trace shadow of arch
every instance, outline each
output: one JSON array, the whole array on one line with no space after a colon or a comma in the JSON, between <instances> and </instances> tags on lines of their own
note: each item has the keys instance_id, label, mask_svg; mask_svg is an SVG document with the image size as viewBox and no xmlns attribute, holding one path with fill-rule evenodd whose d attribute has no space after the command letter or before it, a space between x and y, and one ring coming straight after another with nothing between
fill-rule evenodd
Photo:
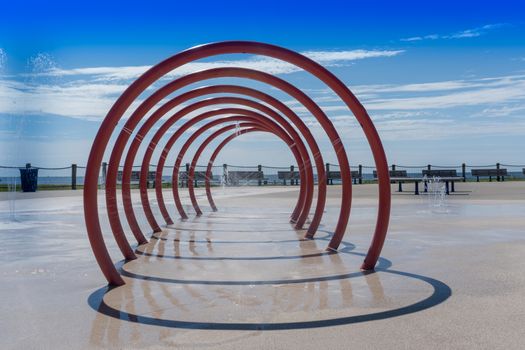
<instances>
[{"instance_id":1,"label":"shadow of arch","mask_svg":"<svg viewBox=\"0 0 525 350\"><path fill-rule=\"evenodd\" d=\"M225 280L192 280L176 279L153 276L139 274L125 270L125 266L127 262L123 260L116 264L116 266L120 274L130 278L164 283L181 284L221 285L261 285L284 284L294 284L339 280L359 277L367 274L367 271L359 271L348 273L326 276L313 277L293 279L261 280L231 281ZM384 258L379 258L376 270L385 271L392 266L392 263L388 260ZM347 251L341 253L363 256L366 254Z\"/></svg>"},{"instance_id":2,"label":"shadow of arch","mask_svg":"<svg viewBox=\"0 0 525 350\"><path fill-rule=\"evenodd\" d=\"M422 311L438 305L445 301L452 295L452 291L450 287L441 281L429 277L402 271L383 269L377 269L382 272L420 280L432 286L434 292L428 297L415 303L402 307L394 309L366 314L320 320L292 322L270 323L237 323L215 322L194 322L164 319L146 316L142 316L118 310L106 304L103 298L106 293L117 287L104 287L97 290L90 295L88 299L88 304L96 311L107 316L121 320L148 325L171 328L210 330L225 330L248 331L260 330L260 331L320 328L360 323L392 318L410 314ZM375 273L358 272L348 274L346 278Z\"/></svg>"}]
</instances>

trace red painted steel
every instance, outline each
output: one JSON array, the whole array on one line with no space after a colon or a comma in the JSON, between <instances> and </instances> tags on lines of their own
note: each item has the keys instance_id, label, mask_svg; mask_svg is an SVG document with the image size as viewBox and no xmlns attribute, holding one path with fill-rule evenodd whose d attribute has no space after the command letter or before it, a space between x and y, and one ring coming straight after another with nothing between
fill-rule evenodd
<instances>
[{"instance_id":1,"label":"red painted steel","mask_svg":"<svg viewBox=\"0 0 525 350\"><path fill-rule=\"evenodd\" d=\"M220 124L220 121L227 122L225 121L245 120L258 121L267 125L269 128L278 129L277 125L258 113L248 110L236 108L226 108L204 113L194 118L181 126L170 138L167 142L163 150L157 165L157 174L162 174L166 158L172 146L183 133L195 124L200 121L215 115L240 113L243 116L225 118L211 122L212 126ZM308 177L303 173L305 186L302 194L300 193L297 206L302 209L311 207L305 204L306 197L304 193L313 192L313 176ZM186 220L187 216L179 199L178 186L172 186L172 190L176 206L179 213L182 218ZM187 149L186 144L180 152L174 167L172 183L177 183L178 175L178 170L184 152L182 150ZM302 141L299 139L292 139L294 146L294 152L296 147L301 150ZM167 131L169 120L157 131L164 134L164 126ZM192 134L190 138L192 141L202 133L198 131ZM163 196L158 201L160 208L165 207ZM299 157L303 157L301 151L299 151ZM148 148L148 152L153 150L155 148ZM308 158L308 152L303 155ZM303 163L301 160L299 163ZM313 196L307 196L310 198Z\"/></svg>"},{"instance_id":2,"label":"red painted steel","mask_svg":"<svg viewBox=\"0 0 525 350\"><path fill-rule=\"evenodd\" d=\"M130 180L132 168L137 151L143 139L156 122L171 109L184 102L194 98L209 94L224 93L240 94L256 98L270 105L289 118L294 125L299 125L301 130L306 130L304 137L314 156L316 167L320 170L317 175L324 178L324 162L317 143L304 123L291 109L278 100L266 94L250 88L232 85L215 85L195 89L180 95L167 102L151 115L141 127L134 138L129 148L124 165L122 191L124 210L130 226L135 235L143 235L136 219L131 201ZM323 213L326 200L326 181L321 181L318 185L318 193L315 212L308 229L308 235L311 236L316 232ZM155 233L160 231L160 227L154 218L149 204L147 190L143 186L147 180L145 174L141 180L141 197L146 217ZM268 111L268 107L244 100L244 105L258 109L264 113ZM161 212L164 206L160 187L156 187L156 197L160 198ZM201 79L203 72L188 75L190 81ZM125 138L130 134L129 130L126 126L119 136ZM298 220L295 228L301 228L304 224L303 220ZM162 96L169 93L172 88L158 90L163 92ZM157 174L156 183L162 183L161 174ZM230 100L226 103L239 103L240 100ZM116 149L114 149L111 157L118 157L114 154ZM171 219L167 219L167 224L172 224ZM297 219L297 212L292 218ZM116 207L116 198L113 203ZM137 116L133 114L132 118ZM148 103L147 99L144 104Z\"/></svg>"},{"instance_id":3,"label":"red painted steel","mask_svg":"<svg viewBox=\"0 0 525 350\"><path fill-rule=\"evenodd\" d=\"M154 105L171 92L190 83L215 77L232 77L252 79L267 83L288 93L293 97L299 96L310 103L310 107L305 105L313 114L318 116L323 114L321 110L317 108L318 113L312 112L311 105L316 106L314 102L300 90L280 79L265 73L247 69L235 68L217 68L188 75L172 82L159 89L143 102L131 116L123 131L117 140L118 145L121 137L124 142L132 132L132 128L145 113ZM316 212L308 229L307 237L313 237L320 222L324 206L326 194L324 166L318 166L318 182L322 184L318 187L319 197L323 200L317 204ZM134 218L134 214L132 210L131 202L128 194L123 195L125 211L130 218ZM147 218L154 231L160 230L154 219L148 204L143 202L143 207L148 211ZM111 225L118 228L121 225L118 213L108 211L109 220L114 223ZM106 194L106 199L113 202L116 208L116 188L110 187L115 192ZM122 230L118 230L113 232L122 241L127 242ZM310 132L304 123L298 125L299 130L304 134ZM128 221L134 230L140 230L135 220ZM317 164L321 157L321 152L314 152L314 158ZM340 219L345 210L349 210L350 203L348 203L348 208L341 206ZM131 170L131 164L128 170L123 171L130 177ZM119 150L125 145L115 146L114 150ZM144 135L137 133L137 139L142 139ZM163 106L158 110L168 107L169 102ZM129 187L124 186L123 191L129 191ZM163 212L162 202L159 209ZM297 227L303 226L299 221ZM343 182L343 196L345 187ZM171 108L175 106L177 104L172 104ZM323 117L327 120L327 116Z\"/></svg>"},{"instance_id":4,"label":"red painted steel","mask_svg":"<svg viewBox=\"0 0 525 350\"><path fill-rule=\"evenodd\" d=\"M218 104L235 104L244 105L262 111L272 119L276 120L286 131L290 133L303 157L308 160L305 164L306 170L304 185L309 191L301 191L300 196L305 196L305 206L301 208L299 217L294 217L294 221L297 221L296 228L300 229L306 220L311 206L313 195L313 171L307 150L299 135L287 120L274 111L265 106L250 100L233 97L220 97L214 98L206 99L185 107L171 117L163 123L153 137L145 152L142 163L141 178L141 199L148 221L154 221L157 226L149 202L146 186L146 175L149 168L151 157L163 135L179 120L189 113L201 108ZM162 178L162 174L166 158L172 146L183 133L188 128L201 120L218 115L219 111L223 113L240 114L261 118L263 115L245 109L235 108L223 109L211 112L190 120L190 125L186 127L178 129L167 142L157 163L156 174L156 182L161 184ZM158 206L167 224L172 224L173 222L166 208L163 195L161 190L158 186L156 192ZM130 167L124 171L131 171L131 165Z\"/></svg>"},{"instance_id":5,"label":"red painted steel","mask_svg":"<svg viewBox=\"0 0 525 350\"><path fill-rule=\"evenodd\" d=\"M88 236L96 259L109 284L119 285L124 283L112 262L104 242L98 216L98 201L97 197L98 177L103 156L112 133L124 113L141 93L157 80L177 67L195 60L222 54L245 53L268 56L294 64L317 77L335 92L351 110L362 127L369 143L375 160L379 183L379 205L376 226L369 250L362 266L363 269L373 269L383 246L388 227L390 208L390 184L386 157L378 134L365 109L345 85L331 73L316 62L295 52L276 46L262 43L241 41L233 41L203 45L185 51L173 56L151 68L126 89L107 114L95 138L88 160L85 179L84 194L84 211ZM341 169L343 193L339 218L334 234L329 245L329 249L336 249L343 238L348 221L351 205L351 176L347 156L338 134L330 121L318 106L303 93L292 85L277 78L257 71L235 68L219 69L226 75L230 73L261 81L283 90L301 102L317 119L328 135L334 147ZM111 226L119 248L125 253L129 245L121 228ZM132 132L141 118L140 114L145 110L149 110L154 104L140 107L133 113L139 116L126 124L127 130ZM108 208L108 217L118 217L118 212L113 208ZM126 142L117 140L115 147L124 147ZM205 74L210 78L216 77L211 69ZM113 162L114 166L118 166L118 162ZM320 182L326 180L319 177ZM131 254L126 254L131 258Z\"/></svg>"},{"instance_id":6,"label":"red painted steel","mask_svg":"<svg viewBox=\"0 0 525 350\"><path fill-rule=\"evenodd\" d=\"M239 134L235 133L231 135L226 138L216 147L211 156L207 166L205 180L205 186L207 198L210 205L213 211L217 211L217 208L213 199L211 192L211 184L209 180L211 178L213 165L216 158L223 148L236 137L249 132L257 131L258 130L253 128L251 129L242 129Z\"/></svg>"},{"instance_id":7,"label":"red painted steel","mask_svg":"<svg viewBox=\"0 0 525 350\"><path fill-rule=\"evenodd\" d=\"M275 123L268 120L260 120L248 117L249 118L239 118L239 120L253 120L253 123L240 123L240 127L251 127L252 124L258 126L263 129L274 134L283 140L288 145L294 156L298 165L302 185L305 180L305 173L306 175L304 164L310 160L304 160L300 152L296 149L297 145L295 140L291 138L288 134ZM215 138L227 131L235 127L235 125L222 128L215 132L202 143L196 151L191 163L188 176L188 188L191 202L198 216L203 214L199 207L195 196L193 182L196 163L199 157L207 145ZM182 148L177 158L182 160L183 154L183 150L186 150L197 137L202 134L210 128L214 126L210 123L197 130ZM302 208L305 208L305 196L300 196L294 211L298 211ZM313 185L311 188L304 186L301 191L313 191ZM175 177L172 181L176 181Z\"/></svg>"}]
</instances>

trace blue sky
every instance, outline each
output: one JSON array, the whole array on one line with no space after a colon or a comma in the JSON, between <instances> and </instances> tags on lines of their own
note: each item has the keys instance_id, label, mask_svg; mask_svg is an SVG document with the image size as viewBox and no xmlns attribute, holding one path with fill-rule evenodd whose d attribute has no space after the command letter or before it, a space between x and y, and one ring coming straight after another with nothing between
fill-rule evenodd
<instances>
[{"instance_id":1,"label":"blue sky","mask_svg":"<svg viewBox=\"0 0 525 350\"><path fill-rule=\"evenodd\" d=\"M335 73L355 92L369 112L382 136L390 163L401 164L514 163L525 164L525 5L517 1L480 2L468 1L398 1L333 1L311 2L300 1L204 2L153 2L147 5L142 2L111 3L91 1L84 4L57 1L50 4L26 1L19 4L3 4L0 20L0 147L9 151L0 153L0 165L35 164L53 166L85 162L94 135L104 115L121 92L143 71L157 62L185 48L208 42L224 40L256 40L280 45L302 52L319 61ZM272 72L302 88L323 107L341 132L352 163L371 164L370 153L362 134L349 111L317 81L305 73L263 58L235 55L208 60L204 66L218 66L233 60L238 64ZM219 161L238 163L289 164L292 159L282 144L270 136L262 134L253 140L243 138L229 146ZM329 145L315 121L288 97L259 86L288 103L306 120L320 139L328 161L334 161ZM192 64L173 76L204 67Z\"/></svg>"}]
</instances>

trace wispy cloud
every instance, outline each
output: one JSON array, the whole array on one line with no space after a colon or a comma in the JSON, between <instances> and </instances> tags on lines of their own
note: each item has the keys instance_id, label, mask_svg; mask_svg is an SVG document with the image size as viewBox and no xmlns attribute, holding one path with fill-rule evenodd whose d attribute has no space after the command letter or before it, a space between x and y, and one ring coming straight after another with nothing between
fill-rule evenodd
<instances>
[{"instance_id":1,"label":"wispy cloud","mask_svg":"<svg viewBox=\"0 0 525 350\"><path fill-rule=\"evenodd\" d=\"M365 101L366 107L371 110L383 110L387 109L404 110L439 109L470 106L484 106L509 102L525 101L525 79L514 79L507 83L498 87L493 87L475 88L471 90L442 93L437 95L396 98L382 98Z\"/></svg>"},{"instance_id":2,"label":"wispy cloud","mask_svg":"<svg viewBox=\"0 0 525 350\"><path fill-rule=\"evenodd\" d=\"M178 68L166 76L168 78L179 76L206 69L221 67L241 67L255 69L267 72L273 74L287 74L300 71L300 69L290 64L276 59L251 57L253 58L238 60L221 60L209 62L193 62ZM52 67L46 70L41 70L37 73L32 75L61 77L68 76L91 76L100 80L126 80L133 79L139 76L152 66L124 66L122 67L92 67L68 69L63 69ZM331 66L352 63L350 62L369 58L388 57L396 56L404 52L403 50L349 50L345 51L311 51L303 52L303 54L324 65Z\"/></svg>"},{"instance_id":3,"label":"wispy cloud","mask_svg":"<svg viewBox=\"0 0 525 350\"><path fill-rule=\"evenodd\" d=\"M399 39L402 41L407 42L413 42L427 40L450 39L457 39L472 38L481 36L485 34L494 29L500 28L508 25L504 23L499 23L497 24L490 24L470 29L463 30L461 31L443 35L441 34L432 34L421 36L417 36Z\"/></svg>"}]
</instances>

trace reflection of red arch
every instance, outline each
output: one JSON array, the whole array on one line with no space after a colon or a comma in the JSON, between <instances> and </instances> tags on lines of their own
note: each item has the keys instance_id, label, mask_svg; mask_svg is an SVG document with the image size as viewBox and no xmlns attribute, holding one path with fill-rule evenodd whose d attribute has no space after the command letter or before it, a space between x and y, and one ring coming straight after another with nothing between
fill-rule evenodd
<instances>
[{"instance_id":1,"label":"reflection of red arch","mask_svg":"<svg viewBox=\"0 0 525 350\"><path fill-rule=\"evenodd\" d=\"M316 76L335 92L350 109L362 127L369 143L375 160L379 183L379 201L378 216L374 235L362 268L373 269L381 251L387 233L390 210L390 184L386 157L378 134L365 109L345 85L331 73L319 64L297 53L280 47L262 43L241 41L233 41L208 44L190 49L173 56L151 68L126 89L107 114L96 137L88 159L84 190L84 208L88 237L98 264L110 284L120 285L124 282L113 264L104 242L98 216L98 201L97 197L98 177L103 156L112 133L125 112L141 93L160 78L176 68L190 62L204 58L224 54L244 53L262 55L282 60L295 65ZM307 107L327 133L335 149L343 180L341 210L334 234L329 244L329 249L337 249L344 235L349 217L351 205L351 175L346 152L336 130L328 118L315 103L294 86L267 74L268 83L287 91ZM136 258L126 239L119 219L111 223L112 230L118 245L128 259ZM113 190L116 182L116 171L112 171L111 176L108 168L107 186L109 186L108 207L108 217L118 217L118 211ZM125 126L127 132L131 134L142 117L141 113L148 110L156 104L152 102L151 106L141 106L135 111L137 117L129 119ZM110 166L118 166L120 156L128 138L115 144L116 162L110 160ZM249 77L257 80L253 75L257 71L241 70ZM214 70L209 70L206 74L206 78L214 78ZM233 71L240 70L233 68L225 68Z\"/></svg>"}]
</instances>

